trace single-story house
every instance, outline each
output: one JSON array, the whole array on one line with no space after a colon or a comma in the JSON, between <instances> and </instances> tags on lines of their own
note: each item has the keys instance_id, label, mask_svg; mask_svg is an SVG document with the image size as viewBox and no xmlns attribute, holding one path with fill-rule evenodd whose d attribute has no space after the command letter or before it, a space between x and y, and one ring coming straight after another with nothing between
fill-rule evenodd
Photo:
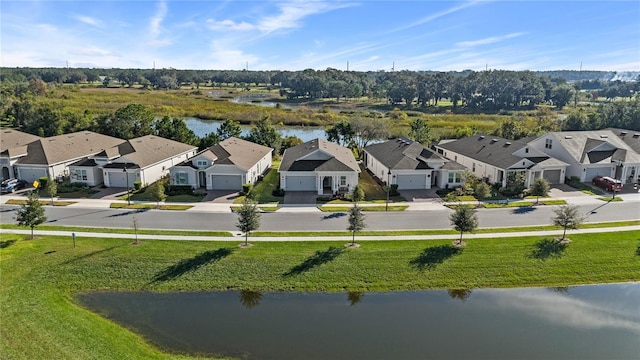
<instances>
[{"instance_id":1,"label":"single-story house","mask_svg":"<svg viewBox=\"0 0 640 360\"><path fill-rule=\"evenodd\" d=\"M360 169L351 150L323 139L315 139L299 145L286 149L278 170L280 178L280 188L286 191L314 191L319 195L351 192L357 183Z\"/></svg>"},{"instance_id":2,"label":"single-story house","mask_svg":"<svg viewBox=\"0 0 640 360\"><path fill-rule=\"evenodd\" d=\"M435 186L443 188L448 186L453 187L461 184L465 168L461 165L447 159L417 142L402 137L395 139L370 145L364 148L364 159L365 167L377 178L384 183L397 184L398 190L419 189L429 189ZM451 162L450 166L444 166Z\"/></svg>"},{"instance_id":3,"label":"single-story house","mask_svg":"<svg viewBox=\"0 0 640 360\"><path fill-rule=\"evenodd\" d=\"M505 187L509 173L519 173L524 175L524 186L529 187L535 179L541 177L545 179L551 184L560 184L564 182L567 163L555 158L525 142L510 140L490 135L479 134L470 137L454 140L442 140L435 146L437 153L464 166L474 175L491 183L498 183Z\"/></svg>"},{"instance_id":4,"label":"single-story house","mask_svg":"<svg viewBox=\"0 0 640 360\"><path fill-rule=\"evenodd\" d=\"M147 135L123 142L114 147L106 150L92 159L101 162L107 160L107 164L101 166L103 173L103 180L106 187L132 187L135 181L140 181L143 186L153 183L169 173L170 168L185 161L195 155L198 147L152 135Z\"/></svg>"},{"instance_id":5,"label":"single-story house","mask_svg":"<svg viewBox=\"0 0 640 360\"><path fill-rule=\"evenodd\" d=\"M2 180L13 178L17 178L17 172L14 166L19 159L27 155L27 145L32 142L42 139L41 137L12 129L0 129L0 158L1 176Z\"/></svg>"},{"instance_id":6,"label":"single-story house","mask_svg":"<svg viewBox=\"0 0 640 360\"><path fill-rule=\"evenodd\" d=\"M578 177L581 182L591 182L595 176L608 176L620 180L624 183L629 183L637 179L640 169L640 155L622 138L631 135L628 141L633 143L633 132L629 131L625 134L619 133L609 130L595 130L591 131L571 131L547 133L531 141L527 144L530 148L541 151L557 159L567 163L566 178Z\"/></svg>"},{"instance_id":7,"label":"single-story house","mask_svg":"<svg viewBox=\"0 0 640 360\"><path fill-rule=\"evenodd\" d=\"M14 166L17 172L17 178L31 182L42 177L56 178L62 176L71 176L69 168L70 165L87 158L98 154L105 149L111 148L123 142L123 140L89 131L81 131L73 133L44 138L39 138L35 141L30 142L27 147L25 156L21 157L16 161Z\"/></svg>"},{"instance_id":8,"label":"single-story house","mask_svg":"<svg viewBox=\"0 0 640 360\"><path fill-rule=\"evenodd\" d=\"M170 168L170 180L172 184L181 185L189 185L193 188L205 188L209 190L242 190L242 185L248 183L255 184L259 177L265 173L272 165L272 149L268 147L234 137L231 137L198 153L193 157L177 165Z\"/></svg>"}]
</instances>

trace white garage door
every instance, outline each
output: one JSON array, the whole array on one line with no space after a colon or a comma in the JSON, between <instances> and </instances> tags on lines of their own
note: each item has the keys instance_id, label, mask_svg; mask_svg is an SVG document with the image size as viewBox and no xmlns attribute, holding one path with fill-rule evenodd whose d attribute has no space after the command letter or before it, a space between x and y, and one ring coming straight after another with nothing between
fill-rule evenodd
<instances>
[{"instance_id":1,"label":"white garage door","mask_svg":"<svg viewBox=\"0 0 640 360\"><path fill-rule=\"evenodd\" d=\"M397 184L399 190L406 189L426 189L426 174L418 174L416 175L397 175Z\"/></svg>"},{"instance_id":2,"label":"white garage door","mask_svg":"<svg viewBox=\"0 0 640 360\"><path fill-rule=\"evenodd\" d=\"M560 180L561 171L562 170L559 169L555 170L545 170L543 174L543 178L550 184L557 184L562 183Z\"/></svg>"},{"instance_id":3,"label":"white garage door","mask_svg":"<svg viewBox=\"0 0 640 360\"><path fill-rule=\"evenodd\" d=\"M591 168L587 169L585 177L585 182L591 182L595 176L610 176L611 171L608 167L606 168Z\"/></svg>"},{"instance_id":4,"label":"white garage door","mask_svg":"<svg viewBox=\"0 0 640 360\"><path fill-rule=\"evenodd\" d=\"M316 176L287 176L285 180L286 182L286 191L317 191L316 184Z\"/></svg>"},{"instance_id":5,"label":"white garage door","mask_svg":"<svg viewBox=\"0 0 640 360\"><path fill-rule=\"evenodd\" d=\"M127 174L120 170L121 171L108 172L109 184L110 187L118 187L127 188ZM128 188L133 188L136 177L134 173L129 173L128 176L129 184Z\"/></svg>"},{"instance_id":6,"label":"white garage door","mask_svg":"<svg viewBox=\"0 0 640 360\"><path fill-rule=\"evenodd\" d=\"M31 183L36 180L39 180L40 177L44 177L47 176L46 170L45 169L33 168L19 168L18 171L18 178L21 179L25 180L30 183Z\"/></svg>"},{"instance_id":7,"label":"white garage door","mask_svg":"<svg viewBox=\"0 0 640 360\"><path fill-rule=\"evenodd\" d=\"M212 175L212 189L217 190L242 190L242 175Z\"/></svg>"}]
</instances>

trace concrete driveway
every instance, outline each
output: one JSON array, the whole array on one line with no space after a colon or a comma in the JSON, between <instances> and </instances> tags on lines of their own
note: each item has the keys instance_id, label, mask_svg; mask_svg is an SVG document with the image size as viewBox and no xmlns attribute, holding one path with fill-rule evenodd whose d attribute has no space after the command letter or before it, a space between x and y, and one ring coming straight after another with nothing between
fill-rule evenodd
<instances>
[{"instance_id":1,"label":"concrete driveway","mask_svg":"<svg viewBox=\"0 0 640 360\"><path fill-rule=\"evenodd\" d=\"M233 203L234 200L239 197L239 192L232 190L208 190L206 195L202 202L225 203Z\"/></svg>"},{"instance_id":2,"label":"concrete driveway","mask_svg":"<svg viewBox=\"0 0 640 360\"><path fill-rule=\"evenodd\" d=\"M314 191L286 191L284 198L284 204L287 205L316 204L317 193Z\"/></svg>"},{"instance_id":3,"label":"concrete driveway","mask_svg":"<svg viewBox=\"0 0 640 360\"><path fill-rule=\"evenodd\" d=\"M400 195L405 198L409 202L434 202L441 203L442 199L436 194L436 189L417 189L413 190L400 190Z\"/></svg>"}]
</instances>

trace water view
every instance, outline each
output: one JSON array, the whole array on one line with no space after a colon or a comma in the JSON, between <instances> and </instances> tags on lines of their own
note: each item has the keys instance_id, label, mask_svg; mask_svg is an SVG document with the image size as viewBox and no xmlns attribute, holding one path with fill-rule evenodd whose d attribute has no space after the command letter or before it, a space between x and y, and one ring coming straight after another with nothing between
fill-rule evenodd
<instances>
[{"instance_id":1,"label":"water view","mask_svg":"<svg viewBox=\"0 0 640 360\"><path fill-rule=\"evenodd\" d=\"M254 359L562 359L640 359L640 283L626 283L562 288L489 289L450 291L432 291L334 294L320 293L199 292L193 293L103 292L87 293L78 297L81 304L141 334L156 346L172 352L226 356Z\"/></svg>"},{"instance_id":2,"label":"water view","mask_svg":"<svg viewBox=\"0 0 640 360\"><path fill-rule=\"evenodd\" d=\"M278 127L278 131L283 137L292 136L296 136L306 142L318 138L326 139L325 129L318 127L306 127L286 126ZM196 118L186 118L184 121L189 129L193 131L198 137L203 137L212 132L214 132L219 128L223 121L209 120L204 120ZM251 128L251 126L241 126L242 132L242 136L248 135Z\"/></svg>"}]
</instances>

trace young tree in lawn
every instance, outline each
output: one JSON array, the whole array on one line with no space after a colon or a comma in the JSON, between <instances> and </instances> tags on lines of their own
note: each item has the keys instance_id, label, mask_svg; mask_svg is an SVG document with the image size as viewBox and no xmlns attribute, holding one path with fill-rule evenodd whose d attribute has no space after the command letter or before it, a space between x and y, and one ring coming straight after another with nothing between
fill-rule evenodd
<instances>
[{"instance_id":1,"label":"young tree in lawn","mask_svg":"<svg viewBox=\"0 0 640 360\"><path fill-rule=\"evenodd\" d=\"M167 196L165 192L165 188L162 180L161 180L157 182L151 187L151 194L154 200L156 200L159 207L160 203L160 202L164 202L166 200Z\"/></svg>"},{"instance_id":2,"label":"young tree in lawn","mask_svg":"<svg viewBox=\"0 0 640 360\"><path fill-rule=\"evenodd\" d=\"M241 207L238 211L238 221L236 225L239 230L245 234L245 246L248 245L248 236L250 232L258 229L260 225L260 214L257 205L257 203L246 198Z\"/></svg>"},{"instance_id":3,"label":"young tree in lawn","mask_svg":"<svg viewBox=\"0 0 640 360\"><path fill-rule=\"evenodd\" d=\"M543 196L541 197L547 196L548 192L550 188L548 181L541 177L540 178L536 178L530 189L530 194L537 197L536 200L536 204L539 204L539 197Z\"/></svg>"},{"instance_id":4,"label":"young tree in lawn","mask_svg":"<svg viewBox=\"0 0 640 360\"><path fill-rule=\"evenodd\" d=\"M565 240L566 234L567 229L577 229L584 220L584 216L580 214L578 206L569 204L560 206L554 209L555 217L551 219L554 225L563 227L563 235L561 241Z\"/></svg>"},{"instance_id":5,"label":"young tree in lawn","mask_svg":"<svg viewBox=\"0 0 640 360\"><path fill-rule=\"evenodd\" d=\"M54 205L54 198L57 194L57 184L53 179L49 177L46 183L46 189L51 199L51 205Z\"/></svg>"},{"instance_id":6,"label":"young tree in lawn","mask_svg":"<svg viewBox=\"0 0 640 360\"><path fill-rule=\"evenodd\" d=\"M28 195L26 204L22 205L20 209L17 211L17 215L16 219L19 226L29 226L31 229L31 239L35 238L34 237L34 228L38 225L44 223L47 219L44 208L39 200L39 196L37 192L31 191Z\"/></svg>"},{"instance_id":7,"label":"young tree in lawn","mask_svg":"<svg viewBox=\"0 0 640 360\"><path fill-rule=\"evenodd\" d=\"M460 232L460 238L458 244L462 245L462 237L464 232L473 232L478 226L478 220L474 210L468 207L469 206L460 205L455 208L454 213L450 217L450 222L454 229Z\"/></svg>"},{"instance_id":8,"label":"young tree in lawn","mask_svg":"<svg viewBox=\"0 0 640 360\"><path fill-rule=\"evenodd\" d=\"M365 195L364 191L360 185L356 185L353 190L352 196L352 200L357 204L359 202L364 200L365 199Z\"/></svg>"},{"instance_id":9,"label":"young tree in lawn","mask_svg":"<svg viewBox=\"0 0 640 360\"><path fill-rule=\"evenodd\" d=\"M475 192L475 195L479 202L484 199L489 198L491 195L491 188L488 184L483 181L481 181L476 184L474 192Z\"/></svg>"},{"instance_id":10,"label":"young tree in lawn","mask_svg":"<svg viewBox=\"0 0 640 360\"><path fill-rule=\"evenodd\" d=\"M135 239L134 244L136 245L139 243L138 238L138 234L139 224L137 216L133 215L132 218L132 226L134 230L135 235Z\"/></svg>"},{"instance_id":11,"label":"young tree in lawn","mask_svg":"<svg viewBox=\"0 0 640 360\"><path fill-rule=\"evenodd\" d=\"M366 225L364 221L364 214L361 207L357 203L349 210L349 214L348 223L349 225L347 229L352 232L352 246L356 245L355 244L355 233L360 231L364 229Z\"/></svg>"}]
</instances>

